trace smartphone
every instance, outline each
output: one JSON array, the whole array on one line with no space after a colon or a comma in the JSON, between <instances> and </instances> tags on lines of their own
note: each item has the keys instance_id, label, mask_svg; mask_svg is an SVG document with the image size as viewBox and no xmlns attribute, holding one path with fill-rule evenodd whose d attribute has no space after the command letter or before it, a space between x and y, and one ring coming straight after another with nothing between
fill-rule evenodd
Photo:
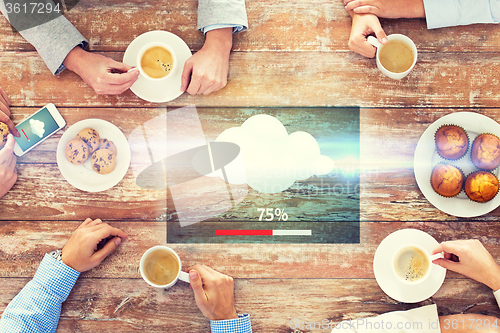
<instances>
[{"instance_id":1,"label":"smartphone","mask_svg":"<svg viewBox=\"0 0 500 333\"><path fill-rule=\"evenodd\" d=\"M17 129L21 135L19 138L15 137L16 144L15 142L14 152L18 157L23 155L38 145L53 134L55 133L66 125L66 123L62 116L56 108L54 104L50 103L45 106L16 126Z\"/></svg>"}]
</instances>

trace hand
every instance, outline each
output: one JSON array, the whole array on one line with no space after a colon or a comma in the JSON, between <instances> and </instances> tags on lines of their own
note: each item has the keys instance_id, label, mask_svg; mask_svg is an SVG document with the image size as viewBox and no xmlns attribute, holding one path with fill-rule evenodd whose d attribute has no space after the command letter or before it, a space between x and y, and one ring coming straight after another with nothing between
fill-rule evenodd
<instances>
[{"instance_id":1,"label":"hand","mask_svg":"<svg viewBox=\"0 0 500 333\"><path fill-rule=\"evenodd\" d=\"M434 260L433 263L450 270L457 272L486 285L495 291L500 289L500 267L495 261L490 254L478 240L460 240L444 242L437 246L431 253L434 254L444 251L444 258Z\"/></svg>"},{"instance_id":2,"label":"hand","mask_svg":"<svg viewBox=\"0 0 500 333\"><path fill-rule=\"evenodd\" d=\"M351 50L364 56L370 58L375 57L376 53L376 47L375 47L367 41L367 36L374 33L381 44L387 44L388 41L386 35L381 26L379 20L375 15L367 14L360 15L356 14L352 14L352 25L350 37L348 45Z\"/></svg>"},{"instance_id":3,"label":"hand","mask_svg":"<svg viewBox=\"0 0 500 333\"><path fill-rule=\"evenodd\" d=\"M17 160L16 156L13 153L15 141L13 137L10 133L8 136L6 145L0 150L0 197L6 194L13 186L17 179L17 172L15 167Z\"/></svg>"},{"instance_id":4,"label":"hand","mask_svg":"<svg viewBox=\"0 0 500 333\"><path fill-rule=\"evenodd\" d=\"M218 272L204 265L196 265L188 269L189 273L191 287L194 292L196 303L198 307L205 317L211 320L222 320L238 318L235 308L234 291L234 283L231 277Z\"/></svg>"},{"instance_id":5,"label":"hand","mask_svg":"<svg viewBox=\"0 0 500 333\"><path fill-rule=\"evenodd\" d=\"M344 0L345 8L350 11L352 11L357 14L373 14L379 17L388 18L425 18L425 13L423 0Z\"/></svg>"},{"instance_id":6,"label":"hand","mask_svg":"<svg viewBox=\"0 0 500 333\"><path fill-rule=\"evenodd\" d=\"M80 272L84 272L98 266L109 254L113 253L123 239L127 239L127 235L119 229L112 227L98 219L94 220L87 218L76 230L71 237L62 250L62 261L68 266ZM98 250L97 245L103 240L105 240L111 236L115 236L107 241L103 248Z\"/></svg>"},{"instance_id":7,"label":"hand","mask_svg":"<svg viewBox=\"0 0 500 333\"><path fill-rule=\"evenodd\" d=\"M185 64L182 75L181 91L187 91L190 95L202 94L207 95L213 92L221 89L226 86L229 67L229 57L232 44L232 28L222 28L207 32L204 47L188 59Z\"/></svg>"},{"instance_id":8,"label":"hand","mask_svg":"<svg viewBox=\"0 0 500 333\"><path fill-rule=\"evenodd\" d=\"M11 114L9 108L11 104L11 102L9 98L2 88L0 88L0 122L4 123L9 127L9 131L16 137L20 137L20 134L10 119Z\"/></svg>"},{"instance_id":9,"label":"hand","mask_svg":"<svg viewBox=\"0 0 500 333\"><path fill-rule=\"evenodd\" d=\"M92 87L97 94L120 94L129 89L139 77L139 70L128 71L134 67L118 62L104 56L85 51L81 47L77 46L69 53L63 63L67 68L80 76L88 85Z\"/></svg>"}]
</instances>

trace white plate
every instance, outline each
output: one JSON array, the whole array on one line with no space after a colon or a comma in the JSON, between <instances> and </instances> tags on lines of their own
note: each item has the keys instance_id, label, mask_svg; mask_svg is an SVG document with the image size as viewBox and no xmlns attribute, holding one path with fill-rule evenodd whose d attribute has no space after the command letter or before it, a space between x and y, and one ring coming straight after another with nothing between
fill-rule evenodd
<instances>
[{"instance_id":1,"label":"white plate","mask_svg":"<svg viewBox=\"0 0 500 333\"><path fill-rule=\"evenodd\" d=\"M439 244L432 236L422 231L415 229L401 229L389 235L381 242L376 251L374 258L373 267L376 280L383 291L392 298L398 301L406 303L415 303L420 302L434 295L439 289L444 281L446 273L446 269L434 264L430 276L423 282L416 286L410 286L401 281L395 274L392 267L392 259L395 251L406 244L413 243L421 246L431 254L432 250Z\"/></svg>"},{"instance_id":2,"label":"white plate","mask_svg":"<svg viewBox=\"0 0 500 333\"><path fill-rule=\"evenodd\" d=\"M424 195L435 207L448 214L460 217L473 217L483 215L497 208L500 204L500 194L490 201L485 203L479 203L469 200L464 191L454 198L444 198L436 193L431 186L430 182L432 170L437 163L442 162L451 164L461 168L465 176L474 171L479 170L471 163L470 153L472 143L478 134L489 132L498 135L500 134L500 125L489 117L477 113L469 112L457 112L445 116L432 123L425 131L420 138L415 151L414 158L414 171L417 184ZM438 155L435 143L435 133L441 126L449 124L463 127L466 131L469 137L469 149L465 156L459 160L453 161L444 159ZM498 168L491 171L498 176Z\"/></svg>"},{"instance_id":3,"label":"white plate","mask_svg":"<svg viewBox=\"0 0 500 333\"><path fill-rule=\"evenodd\" d=\"M126 174L130 164L131 158L130 150L127 139L120 129L111 123L100 119L87 119L78 122L69 127L62 136L58 144L57 151L57 163L63 177L73 186L83 191L90 192L97 192L106 190L114 186L120 182ZM99 174L92 169L91 165L90 158L82 165L74 165L69 162L65 155L65 149L66 145L70 140L75 138L79 131L88 127L95 129L99 134L101 138L105 138L113 142L117 148L116 165L115 169L110 173L103 175Z\"/></svg>"},{"instance_id":4,"label":"white plate","mask_svg":"<svg viewBox=\"0 0 500 333\"><path fill-rule=\"evenodd\" d=\"M124 54L123 62L133 67L137 67L137 57L140 50L147 44L153 42L163 42L171 46L175 51L178 64L172 73L168 76L166 80L159 82L152 82L141 76L131 87L132 92L142 99L150 102L161 103L170 101L180 96L183 92L180 91L181 85L181 77L185 62L190 58L192 54L187 44L179 37L167 31L150 31L139 36L131 42Z\"/></svg>"}]
</instances>

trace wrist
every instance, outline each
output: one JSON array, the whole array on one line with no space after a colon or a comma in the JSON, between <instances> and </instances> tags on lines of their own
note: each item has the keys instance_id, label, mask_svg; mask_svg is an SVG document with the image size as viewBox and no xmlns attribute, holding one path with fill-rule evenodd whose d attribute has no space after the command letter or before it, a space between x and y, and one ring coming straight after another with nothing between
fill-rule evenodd
<instances>
[{"instance_id":1,"label":"wrist","mask_svg":"<svg viewBox=\"0 0 500 333\"><path fill-rule=\"evenodd\" d=\"M79 74L80 66L82 62L82 60L86 55L88 53L79 46L76 46L70 51L63 62L63 64L67 69L76 73Z\"/></svg>"},{"instance_id":2,"label":"wrist","mask_svg":"<svg viewBox=\"0 0 500 333\"><path fill-rule=\"evenodd\" d=\"M236 310L234 308L234 310L229 312L225 314L219 315L215 315L209 320L226 320L237 319L238 317Z\"/></svg>"},{"instance_id":3,"label":"wrist","mask_svg":"<svg viewBox=\"0 0 500 333\"><path fill-rule=\"evenodd\" d=\"M232 32L233 28L222 28L218 29L212 30L206 33L206 39L203 48L212 48L221 52L230 53L232 46Z\"/></svg>"},{"instance_id":4,"label":"wrist","mask_svg":"<svg viewBox=\"0 0 500 333\"><path fill-rule=\"evenodd\" d=\"M498 265L497 264L494 270L492 270L492 275L487 284L487 286L491 288L494 291L500 290L500 266Z\"/></svg>"}]
</instances>

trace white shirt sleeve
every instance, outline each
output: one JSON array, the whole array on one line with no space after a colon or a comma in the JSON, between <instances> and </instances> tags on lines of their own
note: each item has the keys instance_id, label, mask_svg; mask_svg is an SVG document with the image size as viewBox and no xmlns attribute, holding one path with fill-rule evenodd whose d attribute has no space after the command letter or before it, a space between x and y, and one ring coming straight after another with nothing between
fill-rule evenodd
<instances>
[{"instance_id":1,"label":"white shirt sleeve","mask_svg":"<svg viewBox=\"0 0 500 333\"><path fill-rule=\"evenodd\" d=\"M496 291L493 292L495 293L493 293L498 305L499 305L500 308L500 289Z\"/></svg>"},{"instance_id":2,"label":"white shirt sleeve","mask_svg":"<svg viewBox=\"0 0 500 333\"><path fill-rule=\"evenodd\" d=\"M500 21L500 0L423 0L428 30L429 29L461 25L466 25L478 23L496 23Z\"/></svg>"}]
</instances>

